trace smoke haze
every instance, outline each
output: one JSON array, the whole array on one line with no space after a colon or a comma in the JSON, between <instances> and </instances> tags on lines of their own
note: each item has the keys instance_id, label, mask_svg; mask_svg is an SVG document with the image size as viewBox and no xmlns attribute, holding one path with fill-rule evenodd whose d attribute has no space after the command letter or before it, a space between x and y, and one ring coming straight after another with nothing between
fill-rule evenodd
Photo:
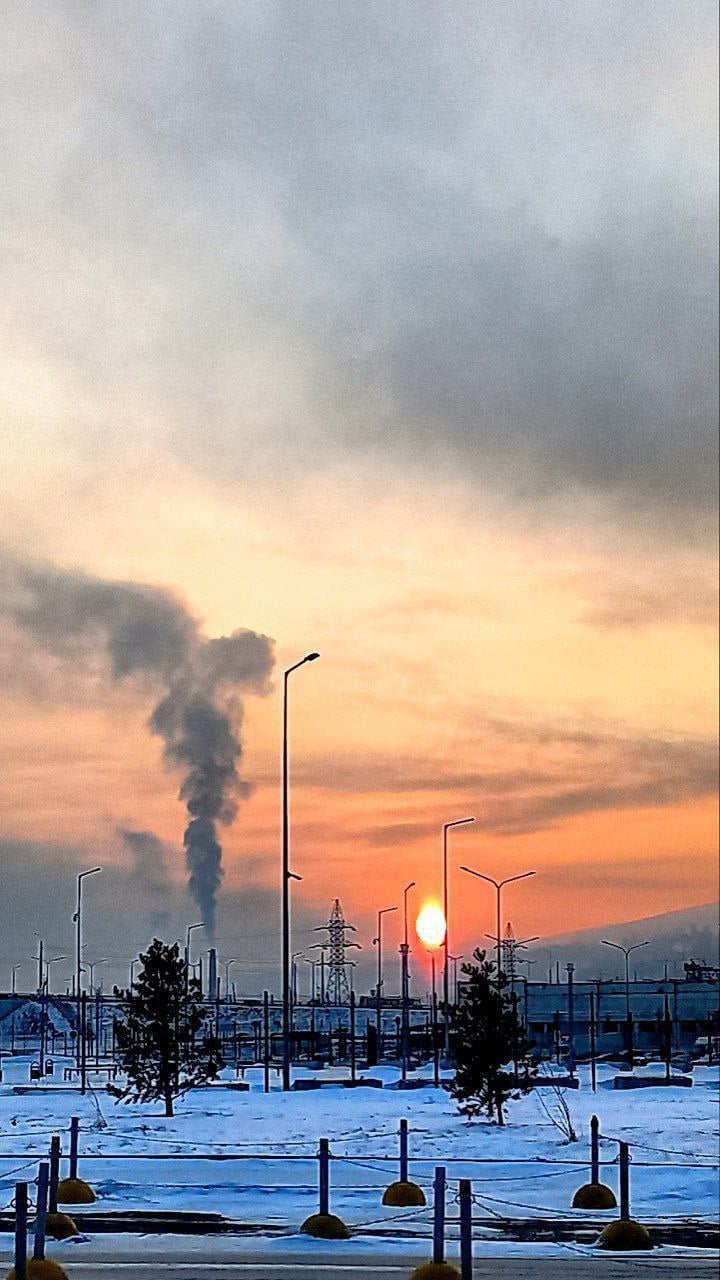
<instances>
[{"instance_id":1,"label":"smoke haze","mask_svg":"<svg viewBox=\"0 0 720 1280\"><path fill-rule=\"evenodd\" d=\"M239 800L249 792L249 784L240 776L242 708L241 693L266 693L273 662L273 646L269 638L244 629L213 640L203 636L197 622L178 598L164 588L103 580L79 573L14 564L8 572L12 621L48 651L93 669L103 662L116 682L138 676L162 687L162 694L147 722L151 732L162 739L166 764L183 775L179 796L186 803L189 819L184 838L190 888L209 933L215 928L217 894L222 876L222 848L217 828L234 820ZM136 859L150 855L155 872L160 864L151 833L126 831L122 836Z\"/></svg>"}]
</instances>

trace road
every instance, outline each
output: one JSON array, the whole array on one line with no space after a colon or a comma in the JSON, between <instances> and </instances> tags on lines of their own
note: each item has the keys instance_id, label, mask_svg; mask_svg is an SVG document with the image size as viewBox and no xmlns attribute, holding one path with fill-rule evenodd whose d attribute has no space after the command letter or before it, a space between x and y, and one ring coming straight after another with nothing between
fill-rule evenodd
<instances>
[{"instance_id":1,"label":"road","mask_svg":"<svg viewBox=\"0 0 720 1280\"><path fill-rule=\"evenodd\" d=\"M65 1254L63 1261L70 1280L141 1280L145 1277L166 1277L171 1280L337 1280L408 1280L414 1267L427 1260L427 1255L379 1254L353 1253L344 1260L330 1261L311 1252L283 1253L282 1259L269 1257L241 1262L212 1260L195 1252L185 1261L180 1253L174 1260L154 1248L137 1259L118 1259L106 1254L83 1260ZM476 1259L473 1280L617 1280L644 1276L651 1280L708 1280L718 1274L717 1256L682 1255L661 1252L617 1258L605 1254L537 1257L485 1257Z\"/></svg>"}]
</instances>

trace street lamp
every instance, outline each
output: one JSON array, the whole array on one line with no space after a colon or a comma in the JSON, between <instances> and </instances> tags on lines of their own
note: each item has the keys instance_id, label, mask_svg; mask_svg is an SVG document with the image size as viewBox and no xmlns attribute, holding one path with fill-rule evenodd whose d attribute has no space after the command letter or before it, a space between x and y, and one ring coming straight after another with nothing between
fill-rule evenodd
<instances>
[{"instance_id":1,"label":"street lamp","mask_svg":"<svg viewBox=\"0 0 720 1280\"><path fill-rule=\"evenodd\" d=\"M377 937L373 939L373 945L377 946L377 1022L378 1044L380 1048L381 1032L381 1008L383 977L382 954L382 917L386 914L399 910L396 906L380 909L377 914L377 918L378 922L377 927L378 930Z\"/></svg>"},{"instance_id":2,"label":"street lamp","mask_svg":"<svg viewBox=\"0 0 720 1280\"><path fill-rule=\"evenodd\" d=\"M433 1061L433 1077L434 1085L437 1089L440 1083L439 1072L439 1049L437 1037L437 1001L435 949L429 949L428 954L430 955L431 963L432 997L431 1005L432 1013L432 1039Z\"/></svg>"},{"instance_id":3,"label":"street lamp","mask_svg":"<svg viewBox=\"0 0 720 1280\"><path fill-rule=\"evenodd\" d=\"M88 967L90 975L90 995L92 996L94 992L94 973L95 967L107 962L107 957L93 962L88 962Z\"/></svg>"},{"instance_id":4,"label":"street lamp","mask_svg":"<svg viewBox=\"0 0 720 1280\"><path fill-rule=\"evenodd\" d=\"M300 880L289 870L289 757L288 734L288 688L290 675L306 663L317 660L320 655L314 651L284 671L282 722L282 1003L283 1047L282 1070L282 1091L289 1091L291 1083L291 998L290 903L289 883L291 879Z\"/></svg>"},{"instance_id":5,"label":"street lamp","mask_svg":"<svg viewBox=\"0 0 720 1280\"><path fill-rule=\"evenodd\" d=\"M11 1057L14 1053L15 1045L15 1007L13 1003L13 1009L11 1017ZM13 996L16 994L16 974L23 967L19 962L12 967L11 991Z\"/></svg>"},{"instance_id":6,"label":"street lamp","mask_svg":"<svg viewBox=\"0 0 720 1280\"><path fill-rule=\"evenodd\" d=\"M622 952L625 958L625 980L626 1002L626 1020L629 1026L630 1016L630 996L629 973L629 957L632 952L649 944L649 940L644 941L633 945L629 947L607 940L601 940L602 944L612 947Z\"/></svg>"},{"instance_id":7,"label":"street lamp","mask_svg":"<svg viewBox=\"0 0 720 1280\"><path fill-rule=\"evenodd\" d=\"M189 991L191 950L191 935L194 930L205 927L204 922L197 922L188 926L186 930L185 959L185 978L186 998Z\"/></svg>"},{"instance_id":8,"label":"street lamp","mask_svg":"<svg viewBox=\"0 0 720 1280\"><path fill-rule=\"evenodd\" d=\"M82 953L82 883L85 878L102 872L102 867L95 867L77 874L77 887L76 910L73 919L76 925L76 995L79 1003L82 987L82 963L81 959Z\"/></svg>"},{"instance_id":9,"label":"street lamp","mask_svg":"<svg viewBox=\"0 0 720 1280\"><path fill-rule=\"evenodd\" d=\"M464 958L464 953L457 955L449 955L448 959L453 963L453 1001L456 1006L458 1002L458 962Z\"/></svg>"},{"instance_id":10,"label":"street lamp","mask_svg":"<svg viewBox=\"0 0 720 1280\"><path fill-rule=\"evenodd\" d=\"M501 970L501 892L505 885L534 876L537 873L533 870L518 875L506 878L499 882L487 875L467 867L463 866L460 870L486 881L495 887L497 896L496 907L496 915L497 931L496 935L497 953L497 978L499 986Z\"/></svg>"},{"instance_id":11,"label":"street lamp","mask_svg":"<svg viewBox=\"0 0 720 1280\"><path fill-rule=\"evenodd\" d=\"M298 994L298 971L297 960L304 957L302 950L291 954L291 990L293 1017L291 1020L291 1030L294 1030L294 1010L299 1001Z\"/></svg>"},{"instance_id":12,"label":"street lamp","mask_svg":"<svg viewBox=\"0 0 720 1280\"><path fill-rule=\"evenodd\" d=\"M401 1079L406 1080L409 1056L409 933L408 910L408 895L410 890L415 887L416 882L412 881L403 889L403 906L404 928L403 941L400 947L401 961L401 1001L402 1023L401 1045L402 1053Z\"/></svg>"},{"instance_id":13,"label":"street lamp","mask_svg":"<svg viewBox=\"0 0 720 1280\"><path fill-rule=\"evenodd\" d=\"M63 955L55 957L45 960L45 974L43 987L43 991L45 994L49 994L49 976L48 972L50 965L66 959L67 957Z\"/></svg>"},{"instance_id":14,"label":"street lamp","mask_svg":"<svg viewBox=\"0 0 720 1280\"><path fill-rule=\"evenodd\" d=\"M236 958L231 958L225 962L225 976L226 980L225 984L226 992L226 1000L228 1000L230 992L229 971L231 966L238 961Z\"/></svg>"},{"instance_id":15,"label":"street lamp","mask_svg":"<svg viewBox=\"0 0 720 1280\"><path fill-rule=\"evenodd\" d=\"M453 828L475 823L475 817L469 817L460 820L456 820L443 824L443 909L445 920L445 933L443 945L444 960L443 981L443 998L446 1040L447 1040L449 995L449 894L448 871L448 832Z\"/></svg>"}]
</instances>

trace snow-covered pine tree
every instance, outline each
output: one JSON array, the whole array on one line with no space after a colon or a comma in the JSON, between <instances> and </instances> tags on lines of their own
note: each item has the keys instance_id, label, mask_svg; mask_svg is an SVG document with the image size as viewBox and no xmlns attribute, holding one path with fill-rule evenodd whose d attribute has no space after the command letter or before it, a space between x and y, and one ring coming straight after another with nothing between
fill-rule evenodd
<instances>
[{"instance_id":1,"label":"snow-covered pine tree","mask_svg":"<svg viewBox=\"0 0 720 1280\"><path fill-rule=\"evenodd\" d=\"M110 1091L117 1097L127 1101L164 1101L166 1116L172 1116L174 1099L193 1087L216 1077L222 1066L219 1041L205 1031L199 982L189 974L178 944L168 945L155 938L147 953L140 956L142 969L129 991L115 990L115 994L124 1001L116 1023L116 1048L118 1061L127 1078L125 1085L111 1086Z\"/></svg>"},{"instance_id":2,"label":"snow-covered pine tree","mask_svg":"<svg viewBox=\"0 0 720 1280\"><path fill-rule=\"evenodd\" d=\"M499 1126L505 1124L504 1107L507 1100L527 1091L531 1086L534 1070L528 1058L528 1046L522 1024L507 991L508 980L502 972L497 976L494 964L486 958L486 951L478 949L472 954L476 963L463 964L462 971L465 976L460 1003L451 1012L450 1047L455 1061L455 1076L449 1088L463 1114L474 1118L484 1109L491 1117L496 1114Z\"/></svg>"}]
</instances>

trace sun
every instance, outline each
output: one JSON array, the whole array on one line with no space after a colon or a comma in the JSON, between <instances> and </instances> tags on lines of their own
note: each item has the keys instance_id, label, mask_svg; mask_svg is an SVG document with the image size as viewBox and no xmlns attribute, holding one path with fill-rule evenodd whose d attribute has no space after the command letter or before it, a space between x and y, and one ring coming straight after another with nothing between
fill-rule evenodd
<instances>
[{"instance_id":1,"label":"sun","mask_svg":"<svg viewBox=\"0 0 720 1280\"><path fill-rule=\"evenodd\" d=\"M416 923L416 930L420 939L427 947L440 947L445 939L446 927L445 917L441 907L433 903L426 903L420 911Z\"/></svg>"}]
</instances>

